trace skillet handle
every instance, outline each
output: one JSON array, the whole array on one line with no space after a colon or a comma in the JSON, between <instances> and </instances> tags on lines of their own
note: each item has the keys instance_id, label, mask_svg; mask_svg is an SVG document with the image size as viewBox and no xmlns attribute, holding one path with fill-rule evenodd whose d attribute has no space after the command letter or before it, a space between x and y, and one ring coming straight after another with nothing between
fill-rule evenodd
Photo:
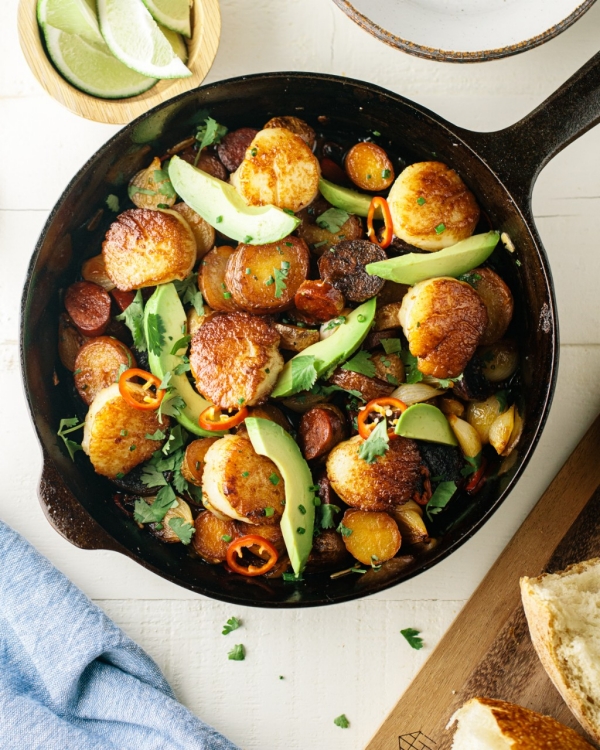
<instances>
[{"instance_id":1,"label":"skillet handle","mask_svg":"<svg viewBox=\"0 0 600 750\"><path fill-rule=\"evenodd\" d=\"M531 194L536 180L543 167L560 151L600 121L600 51L547 99L522 120L505 129L491 133L465 133L465 140L473 146L495 171L521 207L528 210L531 204Z\"/></svg>"},{"instance_id":2,"label":"skillet handle","mask_svg":"<svg viewBox=\"0 0 600 750\"><path fill-rule=\"evenodd\" d=\"M110 550L126 553L126 551L102 529L77 500L65 484L60 473L48 455L44 454L42 473L39 486L39 498L42 509L51 526L70 543L82 549L95 550Z\"/></svg>"}]
</instances>

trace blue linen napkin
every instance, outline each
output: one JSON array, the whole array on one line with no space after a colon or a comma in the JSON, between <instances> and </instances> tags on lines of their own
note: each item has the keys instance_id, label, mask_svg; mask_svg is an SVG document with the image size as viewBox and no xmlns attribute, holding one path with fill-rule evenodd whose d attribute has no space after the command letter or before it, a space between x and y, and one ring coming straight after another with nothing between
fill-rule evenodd
<instances>
[{"instance_id":1,"label":"blue linen napkin","mask_svg":"<svg viewBox=\"0 0 600 750\"><path fill-rule=\"evenodd\" d=\"M5 750L237 750L236 746L179 704L157 665L72 583L15 531L0 522L0 747Z\"/></svg>"}]
</instances>

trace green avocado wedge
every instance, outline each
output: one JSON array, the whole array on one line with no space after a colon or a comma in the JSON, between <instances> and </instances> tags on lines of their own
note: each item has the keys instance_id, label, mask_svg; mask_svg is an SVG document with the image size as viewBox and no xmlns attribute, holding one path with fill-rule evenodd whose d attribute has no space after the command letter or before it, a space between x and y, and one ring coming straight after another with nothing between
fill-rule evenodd
<instances>
[{"instance_id":1,"label":"green avocado wedge","mask_svg":"<svg viewBox=\"0 0 600 750\"><path fill-rule=\"evenodd\" d=\"M434 405L418 403L407 408L400 417L396 426L395 433L404 437L453 446L457 446L457 440L443 412Z\"/></svg>"},{"instance_id":2,"label":"green avocado wedge","mask_svg":"<svg viewBox=\"0 0 600 750\"><path fill-rule=\"evenodd\" d=\"M172 369L182 364L182 357L187 351L187 344L181 346L175 355L171 353L175 344L185 335L187 325L185 312L174 285L170 283L158 286L146 304L144 312L144 328L147 341L149 341L149 322L154 319L150 316L157 316L164 328L163 341L160 352L154 351L149 347L148 356L150 369L153 375L163 380L168 373L172 372L168 387L184 400L185 406L176 419L187 431L196 435L214 437L224 433L204 431L198 424L199 415L212 404L197 393L189 381L185 373L175 374Z\"/></svg>"},{"instance_id":3,"label":"green avocado wedge","mask_svg":"<svg viewBox=\"0 0 600 750\"><path fill-rule=\"evenodd\" d=\"M412 253L366 265L366 272L397 283L412 285L427 279L441 277L457 277L481 265L493 252L499 240L499 232L491 231L486 233L475 235L454 245L435 252L420 254Z\"/></svg>"},{"instance_id":4,"label":"green avocado wedge","mask_svg":"<svg viewBox=\"0 0 600 750\"><path fill-rule=\"evenodd\" d=\"M173 156L169 164L169 177L176 192L187 204L212 226L228 237L247 244L260 245L278 241L291 234L301 222L296 216L271 205L256 207L247 205L233 186L194 167L177 156Z\"/></svg>"},{"instance_id":5,"label":"green avocado wedge","mask_svg":"<svg viewBox=\"0 0 600 750\"><path fill-rule=\"evenodd\" d=\"M280 374L271 396L276 398L289 396L304 389L294 382L294 363L300 361L309 364L314 357L312 364L318 377L341 362L349 358L365 339L370 329L374 319L376 308L376 298L375 296L351 312L343 324L329 337L306 348L286 363Z\"/></svg>"},{"instance_id":6,"label":"green avocado wedge","mask_svg":"<svg viewBox=\"0 0 600 750\"><path fill-rule=\"evenodd\" d=\"M372 196L344 187L335 184L323 178L319 179L319 190L322 196L334 207L344 210L349 213L364 217L367 217L372 198ZM381 208L377 208L374 215L375 219L383 219Z\"/></svg>"},{"instance_id":7,"label":"green avocado wedge","mask_svg":"<svg viewBox=\"0 0 600 750\"><path fill-rule=\"evenodd\" d=\"M287 550L294 572L298 576L302 573L312 548L315 513L313 481L309 467L294 439L279 425L267 419L248 417L245 422L249 437L255 451L259 454L268 458L274 462L282 475L285 487L285 506L281 521L281 529Z\"/></svg>"}]
</instances>

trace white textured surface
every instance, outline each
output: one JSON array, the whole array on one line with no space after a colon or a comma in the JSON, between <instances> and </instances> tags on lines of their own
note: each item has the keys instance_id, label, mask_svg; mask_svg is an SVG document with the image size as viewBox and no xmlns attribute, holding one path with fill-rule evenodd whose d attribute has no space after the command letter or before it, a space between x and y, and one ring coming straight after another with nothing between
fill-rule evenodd
<instances>
[{"instance_id":1,"label":"white textured surface","mask_svg":"<svg viewBox=\"0 0 600 750\"><path fill-rule=\"evenodd\" d=\"M543 172L534 193L534 213L554 271L560 316L562 343L558 389L548 425L524 479L487 526L444 563L415 580L369 599L325 609L279 612L235 608L199 597L156 577L130 561L110 552L84 552L69 545L47 525L35 497L41 458L22 395L18 358L18 304L29 257L50 208L74 173L117 128L78 119L42 92L22 60L16 36L16 0L1 0L0 46L5 56L0 71L0 259L0 384L4 436L0 453L0 517L23 533L157 659L182 701L245 748L358 750L365 744L512 535L600 409L600 331L598 221L600 202L600 129L593 130L559 155ZM328 0L224 0L222 45L208 80L267 70L313 70L347 75L378 83L419 102L461 126L482 130L505 127L526 114L596 52L600 29L600 3L569 31L541 48L510 59L479 65L446 65L408 57L369 37ZM427 648L413 652L398 632L407 626L421 629ZM224 621L233 614L243 618L244 628L226 637L220 635ZM245 643L248 655L244 663L227 661L227 651L236 643ZM344 711L352 725L343 731L331 722Z\"/></svg>"}]
</instances>

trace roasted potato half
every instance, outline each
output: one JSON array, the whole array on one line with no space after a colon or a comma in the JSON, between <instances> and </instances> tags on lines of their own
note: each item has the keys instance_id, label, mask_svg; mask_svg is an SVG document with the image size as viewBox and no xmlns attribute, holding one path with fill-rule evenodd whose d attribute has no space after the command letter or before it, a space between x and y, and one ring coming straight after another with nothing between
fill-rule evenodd
<instances>
[{"instance_id":1,"label":"roasted potato half","mask_svg":"<svg viewBox=\"0 0 600 750\"><path fill-rule=\"evenodd\" d=\"M202 486L202 481L204 469L205 457L208 450L218 438L203 437L192 441L187 445L181 467L181 472L185 480L195 486Z\"/></svg>"},{"instance_id":2,"label":"roasted potato half","mask_svg":"<svg viewBox=\"0 0 600 750\"><path fill-rule=\"evenodd\" d=\"M393 165L384 149L372 142L361 142L354 145L348 152L345 158L345 166L346 172L354 184L363 190L376 191L386 190L393 182L395 177Z\"/></svg>"},{"instance_id":3,"label":"roasted potato half","mask_svg":"<svg viewBox=\"0 0 600 750\"><path fill-rule=\"evenodd\" d=\"M489 268L476 268L469 274L473 286L483 300L488 313L488 323L480 344L487 345L499 341L504 335L512 319L514 307L513 297L509 288L500 276Z\"/></svg>"},{"instance_id":4,"label":"roasted potato half","mask_svg":"<svg viewBox=\"0 0 600 750\"><path fill-rule=\"evenodd\" d=\"M146 209L155 209L172 207L176 200L176 194L170 182L167 172L162 170L161 163L159 157L154 157L153 161L147 168L140 171L131 180L128 191L129 197L136 207Z\"/></svg>"},{"instance_id":5,"label":"roasted potato half","mask_svg":"<svg viewBox=\"0 0 600 750\"><path fill-rule=\"evenodd\" d=\"M117 339L109 336L101 336L90 340L81 347L75 361L74 380L78 392L83 401L88 405L92 403L99 391L117 382L121 365L128 369L136 366L135 358L127 346Z\"/></svg>"},{"instance_id":6,"label":"roasted potato half","mask_svg":"<svg viewBox=\"0 0 600 750\"><path fill-rule=\"evenodd\" d=\"M202 559L211 564L218 564L224 562L226 558L228 544L238 535L234 521L220 519L208 511L202 511L195 520L195 533L192 539L193 548Z\"/></svg>"},{"instance_id":7,"label":"roasted potato half","mask_svg":"<svg viewBox=\"0 0 600 750\"><path fill-rule=\"evenodd\" d=\"M193 234L196 241L196 261L198 261L206 255L215 245L215 229L189 206L183 202L175 203L172 208L184 217L188 224Z\"/></svg>"},{"instance_id":8,"label":"roasted potato half","mask_svg":"<svg viewBox=\"0 0 600 750\"><path fill-rule=\"evenodd\" d=\"M59 318L58 337L58 347L59 357L65 368L72 372L76 369L75 361L81 348L87 340L80 332L71 319L66 313L62 313Z\"/></svg>"},{"instance_id":9,"label":"roasted potato half","mask_svg":"<svg viewBox=\"0 0 600 750\"><path fill-rule=\"evenodd\" d=\"M343 534L343 541L349 553L362 564L376 566L394 557L401 547L402 538L397 523L387 512L369 512L360 510L350 509L345 512L342 523L346 530Z\"/></svg>"},{"instance_id":10,"label":"roasted potato half","mask_svg":"<svg viewBox=\"0 0 600 750\"><path fill-rule=\"evenodd\" d=\"M239 309L233 298L231 291L226 286L225 277L227 265L230 258L236 251L232 246L219 246L208 252L201 262L198 280L200 289L207 304L214 310L220 312L232 312Z\"/></svg>"},{"instance_id":11,"label":"roasted potato half","mask_svg":"<svg viewBox=\"0 0 600 750\"><path fill-rule=\"evenodd\" d=\"M273 326L280 335L281 339L280 344L280 348L298 352L302 351L320 340L319 331L314 329L304 328L290 324L274 323Z\"/></svg>"}]
</instances>

